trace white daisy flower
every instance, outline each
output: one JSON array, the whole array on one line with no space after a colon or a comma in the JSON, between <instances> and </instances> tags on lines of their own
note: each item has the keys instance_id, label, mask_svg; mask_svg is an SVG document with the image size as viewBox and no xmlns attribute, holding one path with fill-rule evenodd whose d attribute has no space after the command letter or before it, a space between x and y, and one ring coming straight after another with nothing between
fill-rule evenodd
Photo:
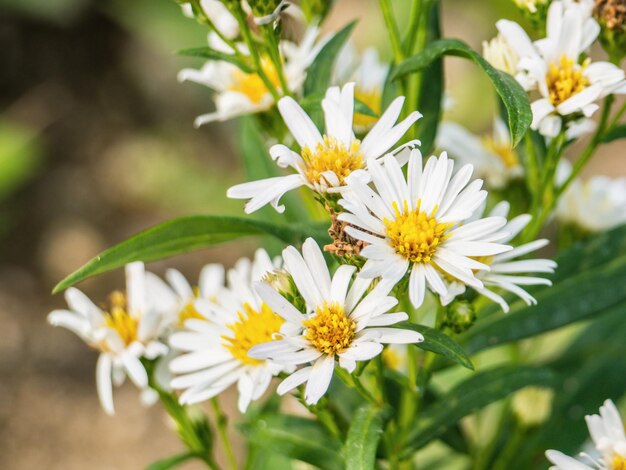
<instances>
[{"instance_id":1,"label":"white daisy flower","mask_svg":"<svg viewBox=\"0 0 626 470\"><path fill-rule=\"evenodd\" d=\"M458 162L462 164L471 163L474 168L475 176L483 179L491 188L502 188L511 180L522 177L523 171L518 154L512 147L507 126L501 119L495 117L492 136L478 137L457 123L445 121L440 124L437 137L437 145L441 150L445 150Z\"/></svg>"},{"instance_id":2,"label":"white daisy flower","mask_svg":"<svg viewBox=\"0 0 626 470\"><path fill-rule=\"evenodd\" d=\"M252 287L253 283L259 281L275 268L267 253L261 249L256 252L254 260L242 259L228 273L228 287L221 290L216 301L198 300L196 306L206 319L189 319L185 322L184 330L173 333L169 339L171 347L183 353L171 361L170 370L177 375L171 382L171 388L183 391L179 401L184 404L198 403L210 399L236 383L239 393L238 407L244 413L250 402L259 398L267 389L273 376L284 370L284 366L265 360L254 359L248 356L248 350L255 345L271 341L285 321L274 313L270 307L257 296Z\"/></svg>"},{"instance_id":3,"label":"white daisy flower","mask_svg":"<svg viewBox=\"0 0 626 470\"><path fill-rule=\"evenodd\" d=\"M605 231L626 223L626 178L617 178L613 179L605 176L594 176L583 182L579 179L573 180L562 196L556 210L556 218L564 224L573 224L589 232ZM557 179L564 180L571 171L571 167L567 162L561 161L559 168L559 174Z\"/></svg>"},{"instance_id":4,"label":"white daisy flower","mask_svg":"<svg viewBox=\"0 0 626 470\"><path fill-rule=\"evenodd\" d=\"M591 465L585 464L556 450L547 450L546 456L554 465L550 470L621 470L626 468L626 436L622 419L614 403L610 400L606 400L601 408L599 415L589 415L585 417L591 438L600 456L598 461L586 454L582 455L590 461Z\"/></svg>"},{"instance_id":5,"label":"white daisy flower","mask_svg":"<svg viewBox=\"0 0 626 470\"><path fill-rule=\"evenodd\" d=\"M61 326L75 333L89 345L100 352L97 364L96 376L98 395L103 408L109 415L114 413L112 385L120 385L127 375L137 387L145 391L148 387L148 376L140 358L154 359L168 352L168 347L159 341L159 337L166 326L165 313L155 300L161 298L163 293L169 289L163 281L153 274L145 271L143 263L137 262L126 265L126 293L114 292L111 296L109 308L105 311L99 308L80 291L75 288L70 288L64 293L69 310L55 310L48 315L48 321L55 326Z\"/></svg>"},{"instance_id":6,"label":"white daisy flower","mask_svg":"<svg viewBox=\"0 0 626 470\"><path fill-rule=\"evenodd\" d=\"M529 305L536 304L536 299L519 286L536 285L551 285L551 281L545 278L525 275L529 273L553 273L557 266L555 261L547 259L528 259L516 260L519 256L524 256L544 247L550 242L546 239L540 239L516 247L510 251L493 256L483 257L474 257L474 259L489 266L490 270L481 270L476 272L476 277L483 282L483 287L474 289L480 294L499 304L505 313L509 311L509 306L502 296L490 289L496 288L513 293ZM522 231L531 220L531 215L523 214L510 220L501 230L507 233L506 237L500 240L503 243L509 243ZM442 305L448 305L456 296L465 292L465 285L459 281L453 280L448 285L447 294L441 297ZM509 203L504 201L495 206L489 214L489 217L507 217L510 207ZM475 218L479 219L483 217L484 208L478 211ZM492 233L496 234L499 229L494 228Z\"/></svg>"},{"instance_id":7,"label":"white daisy flower","mask_svg":"<svg viewBox=\"0 0 626 470\"><path fill-rule=\"evenodd\" d=\"M274 99L268 87L258 74L245 72L229 62L210 60L200 70L192 69L182 69L178 76L179 81L192 81L207 86L215 91L214 101L216 109L214 112L198 116L195 121L195 127L211 122L228 120L238 116L265 111L274 106ZM316 42L318 29L314 27L308 30L301 42L297 45L288 41L281 41L280 46L285 76L290 92L297 93L301 88L305 78L307 69L319 51L322 44ZM265 56L261 60L261 66L270 83L281 93L286 93L281 88L278 72L270 58ZM209 43L212 47L226 53L233 53L232 49L213 34L209 34ZM239 53L249 55L248 49L243 45L238 45Z\"/></svg>"},{"instance_id":8,"label":"white daisy flower","mask_svg":"<svg viewBox=\"0 0 626 470\"><path fill-rule=\"evenodd\" d=\"M196 304L199 300L211 302L216 302L220 293L224 287L225 276L224 267L220 264L208 264L202 268L197 287L191 285L182 273L175 269L168 269L165 276L173 290L174 299L167 299L162 302L175 304L170 310L173 314L171 321L175 327L182 328L187 320L192 319L207 319L198 310Z\"/></svg>"},{"instance_id":9,"label":"white daisy flower","mask_svg":"<svg viewBox=\"0 0 626 470\"><path fill-rule=\"evenodd\" d=\"M559 134L563 126L563 118L573 119L579 117L588 118L598 109L597 100L612 93L621 93L625 91L624 71L609 62L592 62L589 57L579 64L579 59L597 38L600 28L596 21L591 17L593 2L552 1L548 11L547 26L547 37L533 43L521 27L516 23L506 20L500 20L497 24L497 28L520 59L516 78L527 91L537 90L541 97L532 103L533 119L531 128L548 137L553 137ZM589 125L577 128L567 134L569 138L577 137L576 131L588 129Z\"/></svg>"},{"instance_id":10,"label":"white daisy flower","mask_svg":"<svg viewBox=\"0 0 626 470\"><path fill-rule=\"evenodd\" d=\"M405 344L423 341L423 337L418 332L386 327L408 319L406 312L386 313L398 303L397 299L388 295L392 284L381 282L365 295L372 282L358 277L351 283L356 267L347 265L340 266L333 275L332 279L320 248L314 240L310 238L303 243L302 256L292 245L282 252L286 269L291 275L298 290L306 302L306 312L301 312L285 298L267 284L257 283L256 289L261 298L286 321L281 329L279 340L256 346L248 352L251 357L262 359L267 358L288 366L295 366L311 363L292 374L279 385L277 392L281 395L306 382L305 399L308 404L315 404L325 394L330 384L336 362L344 369L351 373L356 367L356 362L369 360L381 353L385 344Z\"/></svg>"},{"instance_id":11,"label":"white daisy flower","mask_svg":"<svg viewBox=\"0 0 626 470\"><path fill-rule=\"evenodd\" d=\"M245 208L246 213L254 212L269 203L279 212L284 212L284 206L278 204L280 199L287 191L303 186L307 186L319 193L331 192L344 185L346 178L352 174L367 179L366 162L375 160L384 154L401 139L405 133L422 115L414 111L404 120L396 124L404 102L404 97L397 97L362 141L356 139L353 131L354 117L354 83L348 83L343 88L333 87L328 89L322 103L325 119L326 133L322 135L305 111L290 97L281 98L278 105L282 117L301 149L300 155L282 144L273 145L269 153L281 168L292 167L297 173L242 184L231 187L227 193L228 197L238 199L250 199ZM415 145L415 140L393 151L399 153L398 158L405 159L409 152L402 152L404 147Z\"/></svg>"},{"instance_id":12,"label":"white daisy flower","mask_svg":"<svg viewBox=\"0 0 626 470\"><path fill-rule=\"evenodd\" d=\"M505 217L490 217L465 224L486 198L488 192L481 190L482 180L476 180L469 184L473 169L471 164L465 165L453 176L454 163L444 151L440 157L429 158L423 171L421 156L415 149L409 159L408 177L404 177L399 163L393 157L384 157L384 165L374 159L367 163L376 191L360 181L351 179L341 204L347 212L338 215L340 220L349 224L345 230L349 235L368 244L360 253L367 260L359 276L371 278L381 277L394 283L399 282L410 269L409 298L416 308L423 303L427 284L432 291L444 297L448 292L443 276L449 276L477 289L483 289L483 282L474 274L478 270L490 270L488 265L475 259L477 257L494 256L512 248L496 242L506 237L506 232L498 232L506 223Z\"/></svg>"},{"instance_id":13,"label":"white daisy flower","mask_svg":"<svg viewBox=\"0 0 626 470\"><path fill-rule=\"evenodd\" d=\"M235 39L239 34L239 24L235 18L224 4L219 0L200 0L200 5L202 9L214 26L222 34L229 39ZM181 6L184 15L190 18L194 18L193 10L190 3L186 3Z\"/></svg>"}]
</instances>

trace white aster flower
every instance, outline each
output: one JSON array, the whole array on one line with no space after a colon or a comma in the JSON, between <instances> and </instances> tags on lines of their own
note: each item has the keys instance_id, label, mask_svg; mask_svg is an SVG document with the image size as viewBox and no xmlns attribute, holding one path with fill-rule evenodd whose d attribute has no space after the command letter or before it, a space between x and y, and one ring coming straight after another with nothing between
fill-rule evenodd
<instances>
[{"instance_id":1,"label":"white aster flower","mask_svg":"<svg viewBox=\"0 0 626 470\"><path fill-rule=\"evenodd\" d=\"M345 230L349 235L368 244L360 253L367 260L359 276L371 278L378 277L396 283L410 270L409 297L415 308L423 303L427 284L432 291L444 297L448 292L443 276L449 276L477 289L483 289L483 282L474 274L478 270L489 270L489 265L476 260L477 257L493 256L512 249L496 242L506 237L506 233L497 231L507 223L505 217L489 217L464 224L480 206L487 196L480 179L469 183L473 170L472 165L465 165L453 176L454 163L444 151L440 157L429 158L423 171L421 155L414 149L409 160L408 175L406 179L396 159L386 156L383 163L373 160L367 164L376 190L355 179L350 181L341 204L346 212L339 215L338 219L349 224Z\"/></svg>"},{"instance_id":2,"label":"white aster flower","mask_svg":"<svg viewBox=\"0 0 626 470\"><path fill-rule=\"evenodd\" d=\"M563 127L563 118L574 119L580 118L587 119L598 109L597 100L612 93L621 93L625 91L624 71L609 62L592 62L589 57L579 64L579 59L597 38L600 28L596 21L591 17L593 2L556 1L552 2L548 10L547 27L547 37L533 43L521 27L516 23L506 20L500 20L497 24L498 29L510 46L520 58L518 65L519 72L516 77L521 85L528 91L537 90L541 97L532 103L533 119L531 127L547 137L555 137ZM580 126L580 122L578 127L569 133L568 138L577 137L576 131L588 129L590 125Z\"/></svg>"},{"instance_id":3,"label":"white aster flower","mask_svg":"<svg viewBox=\"0 0 626 470\"><path fill-rule=\"evenodd\" d=\"M202 9L217 30L229 39L235 39L239 34L239 26L237 21L224 4L219 0L200 0L200 5ZM193 9L189 3L181 5L184 15L190 18L194 18Z\"/></svg>"},{"instance_id":4,"label":"white aster flower","mask_svg":"<svg viewBox=\"0 0 626 470\"><path fill-rule=\"evenodd\" d=\"M182 69L178 76L179 81L192 81L206 86L215 91L214 101L216 109L214 112L198 116L195 121L195 127L211 122L228 120L238 116L265 111L274 106L274 99L266 84L257 73L246 73L229 62L210 60L200 70L192 69ZM317 27L311 27L306 33L301 42L297 45L289 41L281 41L280 46L285 76L290 92L297 93L301 88L305 78L307 69L319 51L321 44L316 42L318 31ZM270 83L281 93L286 93L281 88L278 72L270 58L264 55L261 59L261 66ZM213 48L232 55L233 50L213 34L209 34L209 43ZM250 54L245 46L239 44L238 49L241 54Z\"/></svg>"},{"instance_id":5,"label":"white aster flower","mask_svg":"<svg viewBox=\"0 0 626 470\"><path fill-rule=\"evenodd\" d=\"M493 256L483 257L474 257L474 259L489 266L490 270L481 270L476 272L476 277L483 282L483 288L474 288L480 294L499 304L505 313L509 311L509 306L502 296L491 290L495 288L513 293L529 305L536 304L536 299L519 286L536 285L551 285L551 281L542 277L528 276L527 273L553 273L557 266L553 260L545 259L515 259L545 247L550 241L546 239L540 239L516 247L510 251ZM526 226L531 221L531 215L523 214L511 219L501 230L507 233L506 237L501 240L502 243L510 243ZM448 305L456 296L465 292L465 284L455 280L449 283L446 295L441 298L442 305ZM489 217L507 217L510 207L508 202L503 201L495 206L489 214ZM474 217L479 219L483 217L484 206ZM494 236L499 229L493 228ZM484 236L489 237L488 233Z\"/></svg>"},{"instance_id":6,"label":"white aster flower","mask_svg":"<svg viewBox=\"0 0 626 470\"><path fill-rule=\"evenodd\" d=\"M422 115L414 111L404 120L396 124L404 102L404 97L397 97L362 141L356 139L353 131L354 117L354 83L348 83L343 88L333 87L328 89L322 103L325 119L326 133L322 135L305 111L290 97L281 98L278 107L285 122L301 149L300 155L282 144L273 145L269 153L281 168L292 167L297 173L242 184L231 187L227 193L228 197L239 199L250 199L245 208L246 213L254 212L269 203L279 212L284 211L284 206L279 205L280 198L288 191L303 186L307 186L319 193L331 192L344 185L345 180L350 174L367 179L366 162L373 161L381 156L399 141L405 133ZM399 154L398 158L405 160L408 152L402 152L403 147L414 145L415 140L396 150Z\"/></svg>"},{"instance_id":7,"label":"white aster flower","mask_svg":"<svg viewBox=\"0 0 626 470\"><path fill-rule=\"evenodd\" d=\"M563 223L576 225L585 230L593 232L605 231L626 223L626 178L617 178L613 179L605 176L594 176L585 181L575 179L565 191L556 209L556 218ZM559 167L559 174L557 179L564 180L571 171L570 165L562 160Z\"/></svg>"},{"instance_id":8,"label":"white aster flower","mask_svg":"<svg viewBox=\"0 0 626 470\"><path fill-rule=\"evenodd\" d=\"M512 147L507 126L501 119L495 117L492 136L478 137L457 123L445 121L440 124L437 137L437 145L441 150L445 150L458 162L462 164L471 163L474 168L475 176L483 179L491 188L503 188L510 180L523 177L523 171L518 154Z\"/></svg>"},{"instance_id":9,"label":"white aster flower","mask_svg":"<svg viewBox=\"0 0 626 470\"><path fill-rule=\"evenodd\" d=\"M168 347L159 341L159 337L167 325L164 312L155 300L161 297L163 292L169 289L163 281L153 274L145 271L143 263L137 262L126 265L126 293L115 292L111 295L110 306L107 311L103 311L76 288L70 288L64 293L69 310L55 310L48 315L48 321L55 326L61 326L75 333L90 346L100 352L97 364L96 376L98 395L103 408L109 415L114 413L112 385L120 385L127 375L137 387L145 391L148 387L148 377L140 358L154 359L168 352Z\"/></svg>"},{"instance_id":10,"label":"white aster flower","mask_svg":"<svg viewBox=\"0 0 626 470\"><path fill-rule=\"evenodd\" d=\"M281 383L277 390L281 395L306 382L305 399L308 404L316 404L329 387L337 360L340 367L351 373L355 369L357 361L369 360L381 353L385 344L403 344L420 342L424 339L418 332L387 327L408 318L406 313L386 313L398 303L396 298L388 296L392 284L381 282L365 295L372 282L358 277L351 283L356 267L347 265L340 266L333 275L332 279L320 248L314 240L310 238L303 244L302 255L293 247L286 248L283 252L285 266L306 303L306 313L301 312L285 298L267 284L259 283L256 287L258 293L265 302L285 320L279 340L256 346L250 350L249 355L256 358L269 358L278 363L293 366L311 363L292 374Z\"/></svg>"},{"instance_id":11,"label":"white aster flower","mask_svg":"<svg viewBox=\"0 0 626 470\"><path fill-rule=\"evenodd\" d=\"M196 308L207 318L203 319L192 318L185 321L184 330L173 333L170 337L170 346L183 353L171 361L170 370L178 376L171 381L171 388L183 390L179 401L184 404L198 403L214 397L236 382L239 393L238 407L244 413L250 402L259 398L267 389L273 376L284 370L284 366L265 360L254 359L248 356L248 350L254 345L271 341L284 322L282 318L274 313L270 307L257 296L252 287L253 283L259 281L275 267L266 252L260 249L256 252L254 260L242 259L228 273L228 287L220 290L218 298L212 301L196 301Z\"/></svg>"},{"instance_id":12,"label":"white aster flower","mask_svg":"<svg viewBox=\"0 0 626 470\"><path fill-rule=\"evenodd\" d=\"M611 400L606 400L601 408L599 415L589 415L585 417L591 438L600 457L597 461L586 455L582 455L591 461L591 465L585 464L556 450L548 450L545 455L554 465L550 470L621 470L626 468L626 436L623 422L615 405Z\"/></svg>"}]
</instances>

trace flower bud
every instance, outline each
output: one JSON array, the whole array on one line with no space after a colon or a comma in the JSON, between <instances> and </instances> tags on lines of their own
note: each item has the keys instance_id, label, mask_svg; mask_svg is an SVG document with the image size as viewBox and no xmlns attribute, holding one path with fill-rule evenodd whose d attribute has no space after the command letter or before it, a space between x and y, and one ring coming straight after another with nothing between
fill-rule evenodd
<instances>
[{"instance_id":1,"label":"flower bud","mask_svg":"<svg viewBox=\"0 0 626 470\"><path fill-rule=\"evenodd\" d=\"M303 312L306 310L306 304L304 299L299 292L295 284L291 275L285 269L277 269L267 273L262 279L263 282L269 285L291 303L299 310Z\"/></svg>"},{"instance_id":2,"label":"flower bud","mask_svg":"<svg viewBox=\"0 0 626 470\"><path fill-rule=\"evenodd\" d=\"M529 386L522 389L514 394L511 404L513 413L521 425L525 427L534 427L543 424L549 417L551 413L554 394L553 390L548 388L542 387Z\"/></svg>"},{"instance_id":3,"label":"flower bud","mask_svg":"<svg viewBox=\"0 0 626 470\"><path fill-rule=\"evenodd\" d=\"M483 57L495 68L514 76L517 72L517 66L519 61L519 57L502 35L498 34L490 42L484 41L483 44Z\"/></svg>"},{"instance_id":4,"label":"flower bud","mask_svg":"<svg viewBox=\"0 0 626 470\"><path fill-rule=\"evenodd\" d=\"M601 26L600 40L605 50L608 54L612 62L619 63L626 54L626 0L595 0L594 16Z\"/></svg>"},{"instance_id":5,"label":"flower bud","mask_svg":"<svg viewBox=\"0 0 626 470\"><path fill-rule=\"evenodd\" d=\"M447 314L444 322L444 326L448 327L458 334L468 330L474 323L476 319L476 315L473 307L470 302L463 300L456 300L447 307Z\"/></svg>"},{"instance_id":6,"label":"flower bud","mask_svg":"<svg viewBox=\"0 0 626 470\"><path fill-rule=\"evenodd\" d=\"M263 25L268 24L277 19L278 16L283 9L286 8L286 0L248 0L248 3L252 11L255 23L259 25Z\"/></svg>"}]
</instances>

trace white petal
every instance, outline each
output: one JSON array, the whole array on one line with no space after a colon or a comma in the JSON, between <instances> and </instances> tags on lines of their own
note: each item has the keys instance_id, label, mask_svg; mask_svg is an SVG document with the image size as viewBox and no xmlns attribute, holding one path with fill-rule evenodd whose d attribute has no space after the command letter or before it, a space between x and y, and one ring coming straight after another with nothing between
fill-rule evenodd
<instances>
[{"instance_id":1,"label":"white petal","mask_svg":"<svg viewBox=\"0 0 626 470\"><path fill-rule=\"evenodd\" d=\"M331 381L333 373L335 360L333 356L328 355L318 359L312 367L308 381L305 390L305 400L308 404L313 405L317 403L322 396L326 393Z\"/></svg>"},{"instance_id":2,"label":"white petal","mask_svg":"<svg viewBox=\"0 0 626 470\"><path fill-rule=\"evenodd\" d=\"M110 415L114 415L114 410L112 390L111 373L111 366L112 366L110 357L106 354L101 354L98 359L96 369L96 378L98 395L101 405L106 413Z\"/></svg>"},{"instance_id":3,"label":"white petal","mask_svg":"<svg viewBox=\"0 0 626 470\"><path fill-rule=\"evenodd\" d=\"M288 392L297 387L308 380L310 376L312 370L312 366L307 366L293 373L284 380L279 385L276 390L279 395L283 395Z\"/></svg>"}]
</instances>

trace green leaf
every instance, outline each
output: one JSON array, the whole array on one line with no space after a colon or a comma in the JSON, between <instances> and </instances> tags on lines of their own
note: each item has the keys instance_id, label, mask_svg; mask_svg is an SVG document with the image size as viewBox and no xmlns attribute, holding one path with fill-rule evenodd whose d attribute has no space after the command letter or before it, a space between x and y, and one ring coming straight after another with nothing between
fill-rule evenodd
<instances>
[{"instance_id":1,"label":"green leaf","mask_svg":"<svg viewBox=\"0 0 626 470\"><path fill-rule=\"evenodd\" d=\"M198 57L206 59L228 62L236 66L244 72L247 73L254 73L254 69L249 66L245 61L241 60L238 56L231 54L227 54L208 47L200 47L196 48L189 48L176 51L180 55L194 57Z\"/></svg>"},{"instance_id":2,"label":"green leaf","mask_svg":"<svg viewBox=\"0 0 626 470\"><path fill-rule=\"evenodd\" d=\"M412 330L421 333L424 337L424 342L414 344L421 349L433 352L451 360L469 369L474 370L474 367L469 357L460 345L451 338L439 330L422 325L407 322L403 322L396 325L399 328Z\"/></svg>"},{"instance_id":3,"label":"green leaf","mask_svg":"<svg viewBox=\"0 0 626 470\"><path fill-rule=\"evenodd\" d=\"M344 449L344 454L346 461L346 470L363 470L375 468L376 453L383 431L386 416L388 415L388 410L376 406L368 405L359 408L352 419L352 423L349 429Z\"/></svg>"},{"instance_id":4,"label":"green leaf","mask_svg":"<svg viewBox=\"0 0 626 470\"><path fill-rule=\"evenodd\" d=\"M442 112L441 112L444 88L444 68L442 58L439 58L425 68L422 73L422 77L420 86L419 101L416 108L424 115L417 123L418 129L418 137L421 142L421 150L424 155L430 155L433 149ZM440 39L439 2L433 2L429 13L428 32L428 43Z\"/></svg>"},{"instance_id":5,"label":"green leaf","mask_svg":"<svg viewBox=\"0 0 626 470\"><path fill-rule=\"evenodd\" d=\"M461 342L470 354L497 345L537 335L608 311L626 302L626 290L615 287L626 285L626 227L621 227L611 232L594 237L585 243L576 245L557 259L559 266L553 278L553 285L532 290L538 305L528 306L520 299L511 304L511 312L505 315L491 315L480 320L466 333L459 338Z\"/></svg>"},{"instance_id":6,"label":"green leaf","mask_svg":"<svg viewBox=\"0 0 626 470\"><path fill-rule=\"evenodd\" d=\"M417 72L427 67L444 55L462 57L470 60L482 68L490 79L508 112L510 133L513 147L517 146L530 126L532 119L532 114L527 94L512 76L494 68L479 54L473 50L465 42L455 39L442 39L430 43L424 50L400 63L395 70L392 78L397 79L411 73Z\"/></svg>"},{"instance_id":7,"label":"green leaf","mask_svg":"<svg viewBox=\"0 0 626 470\"><path fill-rule=\"evenodd\" d=\"M246 218L205 215L198 215L176 218L146 230L103 252L64 279L54 288L53 293L58 292L89 277L120 267L132 261L150 261L192 251L250 235L270 235L288 244L299 244L310 235L323 243L327 240L326 225L277 224Z\"/></svg>"},{"instance_id":8,"label":"green leaf","mask_svg":"<svg viewBox=\"0 0 626 470\"><path fill-rule=\"evenodd\" d=\"M346 42L356 24L356 20L347 25L333 36L321 49L312 63L308 70L303 89L303 95L306 97L313 94L320 93L324 93L330 84L333 66L336 58Z\"/></svg>"},{"instance_id":9,"label":"green leaf","mask_svg":"<svg viewBox=\"0 0 626 470\"><path fill-rule=\"evenodd\" d=\"M621 139L626 137L626 124L621 124L612 128L607 132L602 135L601 140L602 143L607 143L612 142L616 140Z\"/></svg>"},{"instance_id":10,"label":"green leaf","mask_svg":"<svg viewBox=\"0 0 626 470\"><path fill-rule=\"evenodd\" d=\"M464 417L492 403L507 397L512 393L528 385L541 385L548 386L552 384L554 379L553 373L546 369L523 366L505 366L475 374L452 389L423 414L422 418L414 429L410 433L408 439L408 446L401 457L406 457L432 440L439 437L448 429Z\"/></svg>"},{"instance_id":11,"label":"green leaf","mask_svg":"<svg viewBox=\"0 0 626 470\"><path fill-rule=\"evenodd\" d=\"M340 443L327 434L321 424L316 421L300 417L285 415L269 415L264 418L259 419L254 422L241 424L240 428L245 437L253 444L262 446L275 452L316 466L325 470L344 469Z\"/></svg>"},{"instance_id":12,"label":"green leaf","mask_svg":"<svg viewBox=\"0 0 626 470\"><path fill-rule=\"evenodd\" d=\"M378 114L373 111L367 104L357 98L355 98L354 103L354 113L368 116L373 117L378 117Z\"/></svg>"},{"instance_id":13,"label":"green leaf","mask_svg":"<svg viewBox=\"0 0 626 470\"><path fill-rule=\"evenodd\" d=\"M169 470L178 466L190 459L197 457L194 453L188 452L184 453L178 454L173 456L156 461L146 467L146 470Z\"/></svg>"}]
</instances>

